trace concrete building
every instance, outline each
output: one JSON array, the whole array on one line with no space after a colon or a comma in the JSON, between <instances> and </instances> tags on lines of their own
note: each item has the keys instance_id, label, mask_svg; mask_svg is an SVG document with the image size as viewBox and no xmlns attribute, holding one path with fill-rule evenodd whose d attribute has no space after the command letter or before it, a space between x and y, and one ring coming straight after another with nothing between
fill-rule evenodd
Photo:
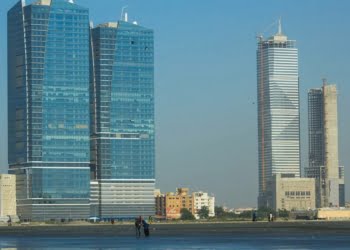
<instances>
[{"instance_id":1,"label":"concrete building","mask_svg":"<svg viewBox=\"0 0 350 250\"><path fill-rule=\"evenodd\" d=\"M281 24L279 24L279 28L277 34L267 39L260 36L258 41L257 56L257 89L258 111L258 149L259 157L258 161L259 167L259 188L258 207L269 207L267 193L268 187L267 185L274 174L292 174L296 177L300 177L300 144L299 103L299 85L298 62L298 51L295 40L288 40L287 36L282 33Z\"/></svg>"},{"instance_id":2,"label":"concrete building","mask_svg":"<svg viewBox=\"0 0 350 250\"><path fill-rule=\"evenodd\" d=\"M305 176L315 178L316 180L316 207L334 207L345 206L344 168L344 167L339 166L338 153L338 135L337 100L337 92L336 85L327 85L326 80L325 79L322 88L310 89L308 93L308 105L309 149L309 166L305 170Z\"/></svg>"},{"instance_id":3,"label":"concrete building","mask_svg":"<svg viewBox=\"0 0 350 250\"><path fill-rule=\"evenodd\" d=\"M209 217L214 217L215 215L215 197L209 196L208 193L202 192L194 192L192 193L193 205L193 213L196 219L198 219L200 218L198 213L203 207L207 207L209 211Z\"/></svg>"},{"instance_id":4,"label":"concrete building","mask_svg":"<svg viewBox=\"0 0 350 250\"><path fill-rule=\"evenodd\" d=\"M165 195L161 193L159 189L156 189L155 192L155 214L157 218L166 218L166 197Z\"/></svg>"},{"instance_id":5,"label":"concrete building","mask_svg":"<svg viewBox=\"0 0 350 250\"><path fill-rule=\"evenodd\" d=\"M166 206L166 218L169 219L179 219L181 216L181 209L184 208L188 209L193 215L194 208L193 210L193 204L192 195L189 194L189 189L187 188L177 188L175 193L166 193L166 202L165 200Z\"/></svg>"},{"instance_id":6,"label":"concrete building","mask_svg":"<svg viewBox=\"0 0 350 250\"><path fill-rule=\"evenodd\" d=\"M277 174L273 176L270 187L271 189L271 199L270 203L272 204L271 209L272 207L275 211L282 210L308 210L316 208L315 199L315 178L303 178L285 177L281 174Z\"/></svg>"},{"instance_id":7,"label":"concrete building","mask_svg":"<svg viewBox=\"0 0 350 250\"><path fill-rule=\"evenodd\" d=\"M13 216L17 215L16 206L16 177L15 175L5 174L0 174L0 217Z\"/></svg>"},{"instance_id":8,"label":"concrete building","mask_svg":"<svg viewBox=\"0 0 350 250\"><path fill-rule=\"evenodd\" d=\"M208 193L200 192L193 192L191 195L188 188L177 188L175 193L169 192L164 195L159 192L155 192L156 215L162 217L165 211L165 215L166 219L179 219L181 216L181 209L185 208L186 209L193 214L196 219L199 219L198 211L204 206L208 208L209 212L209 217L215 216L215 197L209 196Z\"/></svg>"}]
</instances>

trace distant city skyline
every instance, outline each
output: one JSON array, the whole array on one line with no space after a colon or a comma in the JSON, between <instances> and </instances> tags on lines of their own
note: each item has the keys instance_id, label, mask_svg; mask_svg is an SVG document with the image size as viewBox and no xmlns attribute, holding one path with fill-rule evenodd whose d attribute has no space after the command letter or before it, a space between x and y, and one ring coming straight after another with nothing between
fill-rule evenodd
<instances>
[{"instance_id":1,"label":"distant city skyline","mask_svg":"<svg viewBox=\"0 0 350 250\"><path fill-rule=\"evenodd\" d=\"M154 28L156 36L155 71L157 146L156 172L157 180L156 186L162 190L172 190L176 187L185 186L190 187L193 191L200 190L214 193L217 204L224 204L231 207L255 206L258 186L258 170L256 107L256 34L262 33L266 38L275 33L277 29L275 25L270 25L281 16L285 32L298 42L300 77L301 149L302 169L308 165L307 119L307 91L326 76L330 82L336 82L338 87L339 141L339 165L345 166L345 173L350 166L350 156L347 152L350 147L350 119L346 110L350 105L350 89L348 73L348 47L346 42L350 37L350 30L346 27L350 20L347 11L350 7L350 1L318 1L312 0L304 2L286 1L222 1L218 2L206 0L180 1L149 1L103 0L103 3L90 0L75 0L78 4L94 10L89 17L95 24L119 19L122 7L128 5L129 19L138 21L141 25ZM0 119L0 166L5 174L7 163L7 98L6 41L2 40L0 44ZM3 0L0 4L0 34L6 35L6 11L17 2L13 0ZM335 44L334 37L342 39ZM350 191L345 193L349 201ZM345 174L346 182L350 176Z\"/></svg>"}]
</instances>

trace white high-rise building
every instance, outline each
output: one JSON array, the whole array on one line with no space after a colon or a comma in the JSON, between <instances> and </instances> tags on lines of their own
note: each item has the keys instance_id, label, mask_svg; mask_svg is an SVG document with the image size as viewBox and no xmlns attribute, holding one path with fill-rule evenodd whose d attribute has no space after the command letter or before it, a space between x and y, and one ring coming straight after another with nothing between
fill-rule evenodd
<instances>
[{"instance_id":1,"label":"white high-rise building","mask_svg":"<svg viewBox=\"0 0 350 250\"><path fill-rule=\"evenodd\" d=\"M282 33L280 22L277 34L265 40L261 35L259 38L257 52L257 88L258 110L258 139L259 161L259 188L258 207L264 207L271 206L268 201L267 185L270 183L274 174L280 174L285 177L300 177L300 135L299 100L298 51L295 40L288 40L287 36Z\"/></svg>"}]
</instances>

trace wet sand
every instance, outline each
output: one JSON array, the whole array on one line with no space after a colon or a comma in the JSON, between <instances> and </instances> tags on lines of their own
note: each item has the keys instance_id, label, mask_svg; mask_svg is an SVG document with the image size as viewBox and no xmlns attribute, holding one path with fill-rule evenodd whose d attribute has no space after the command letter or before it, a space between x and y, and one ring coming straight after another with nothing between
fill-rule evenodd
<instances>
[{"instance_id":1,"label":"wet sand","mask_svg":"<svg viewBox=\"0 0 350 250\"><path fill-rule=\"evenodd\" d=\"M151 235L158 236L198 236L202 235L219 236L248 236L251 234L265 236L272 236L276 235L283 236L288 236L289 234L298 235L344 235L350 235L350 221L343 222L337 221L299 221L295 222L256 222L208 223L170 223L150 224ZM0 236L48 236L52 237L71 236L93 236L97 237L114 236L131 236L135 235L135 229L133 224L118 224L113 225L103 224L71 225L67 224L61 225L15 225L11 227L5 226L0 226Z\"/></svg>"}]
</instances>

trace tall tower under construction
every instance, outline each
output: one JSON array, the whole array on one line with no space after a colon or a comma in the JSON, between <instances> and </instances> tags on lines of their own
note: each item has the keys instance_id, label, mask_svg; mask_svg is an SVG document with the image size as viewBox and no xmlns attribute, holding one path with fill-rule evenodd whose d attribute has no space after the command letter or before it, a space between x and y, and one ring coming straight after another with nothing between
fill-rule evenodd
<instances>
[{"instance_id":1,"label":"tall tower under construction","mask_svg":"<svg viewBox=\"0 0 350 250\"><path fill-rule=\"evenodd\" d=\"M322 88L318 88L310 89L308 93L308 110L309 144L309 165L305 170L305 175L316 179L316 207L336 207L345 205L344 188L344 180L343 167L339 167L338 154L338 129L337 98L337 90L336 85L327 85L326 80L325 79Z\"/></svg>"},{"instance_id":2,"label":"tall tower under construction","mask_svg":"<svg viewBox=\"0 0 350 250\"><path fill-rule=\"evenodd\" d=\"M257 58L257 88L258 110L258 126L259 176L259 188L258 207L269 207L268 190L268 186L274 174L280 174L290 177L300 177L300 129L299 106L298 53L295 40L288 40L287 36L282 33L281 24L279 21L278 33L265 40L261 35L258 39Z\"/></svg>"}]
</instances>

